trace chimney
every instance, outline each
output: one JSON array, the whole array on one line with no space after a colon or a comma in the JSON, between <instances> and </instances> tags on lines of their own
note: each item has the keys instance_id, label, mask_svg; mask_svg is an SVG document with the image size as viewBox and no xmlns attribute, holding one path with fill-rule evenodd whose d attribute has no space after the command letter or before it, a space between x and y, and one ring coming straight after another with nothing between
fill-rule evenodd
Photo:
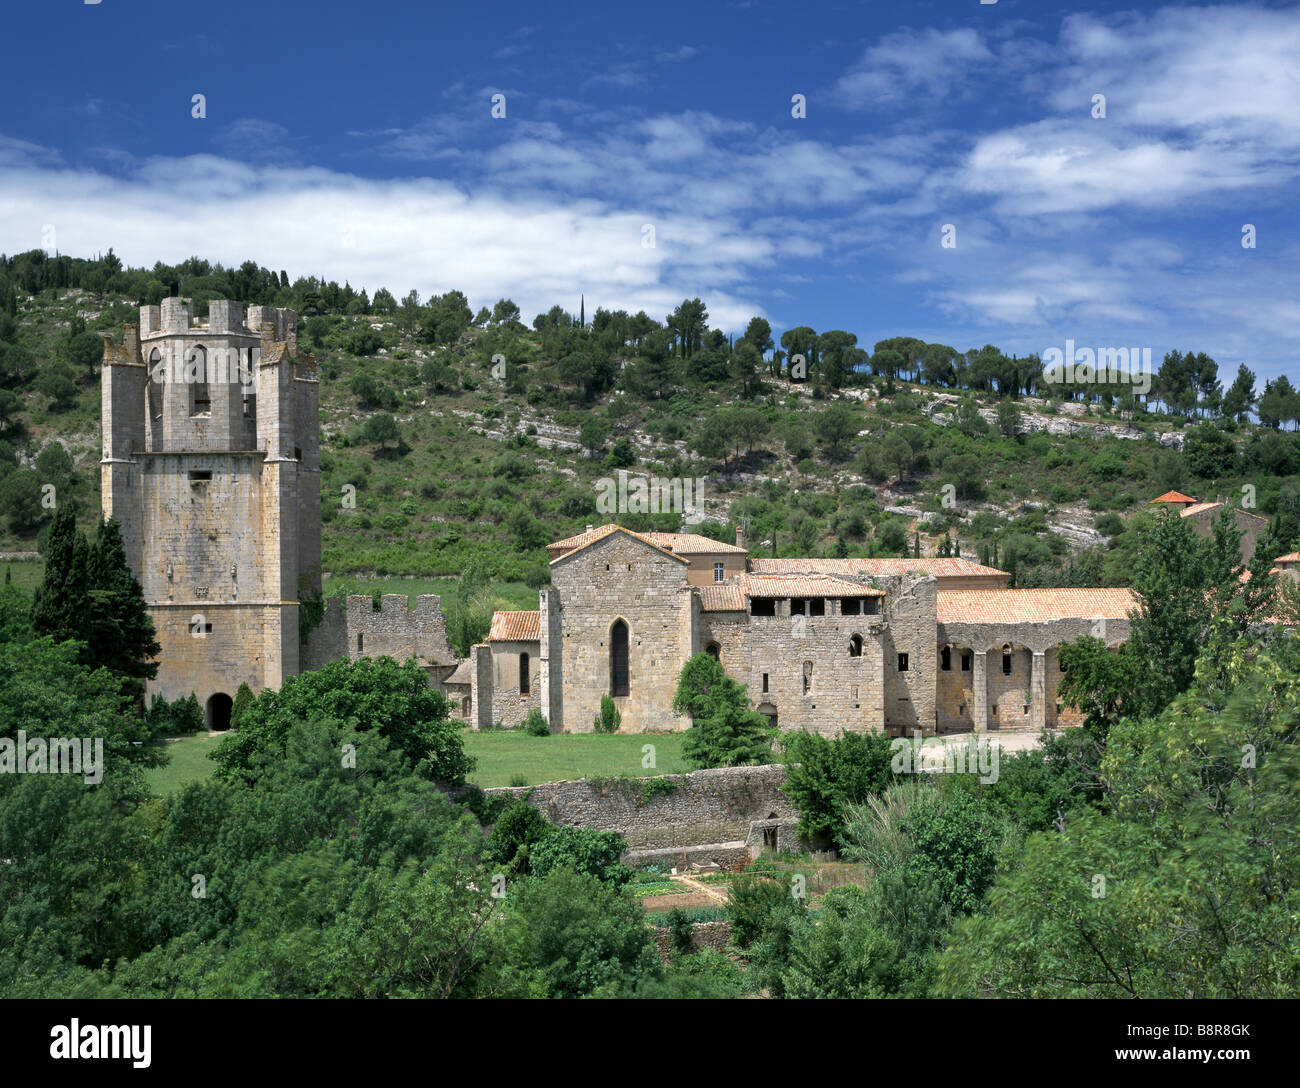
<instances>
[{"instance_id":1,"label":"chimney","mask_svg":"<svg viewBox=\"0 0 1300 1088\"><path fill-rule=\"evenodd\" d=\"M586 533L590 533L594 531L594 527L591 523L586 526Z\"/></svg>"},{"instance_id":2,"label":"chimney","mask_svg":"<svg viewBox=\"0 0 1300 1088\"><path fill-rule=\"evenodd\" d=\"M738 526L736 530L736 537L735 542L737 547L741 548L745 548L744 529Z\"/></svg>"}]
</instances>

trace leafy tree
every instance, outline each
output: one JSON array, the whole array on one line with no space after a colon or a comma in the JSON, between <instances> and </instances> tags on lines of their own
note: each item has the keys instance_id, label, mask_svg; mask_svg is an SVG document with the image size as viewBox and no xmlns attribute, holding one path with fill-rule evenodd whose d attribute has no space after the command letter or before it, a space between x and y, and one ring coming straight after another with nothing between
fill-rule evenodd
<instances>
[{"instance_id":1,"label":"leafy tree","mask_svg":"<svg viewBox=\"0 0 1300 1088\"><path fill-rule=\"evenodd\" d=\"M838 401L829 408L818 415L814 423L814 430L829 459L838 462L844 458L850 442L860 429L858 419L848 405L841 401Z\"/></svg>"},{"instance_id":2,"label":"leafy tree","mask_svg":"<svg viewBox=\"0 0 1300 1088\"><path fill-rule=\"evenodd\" d=\"M810 842L829 841L842 847L846 806L861 803L887 787L893 778L891 740L883 733L843 733L834 739L804 731L792 731L783 735L782 744L787 764L786 779L782 789L799 815L799 834Z\"/></svg>"},{"instance_id":3,"label":"leafy tree","mask_svg":"<svg viewBox=\"0 0 1300 1088\"><path fill-rule=\"evenodd\" d=\"M518 943L520 962L527 968L540 974L549 997L616 997L632 990L642 979L659 977L662 973L641 908L617 889L593 877L562 866L539 878L530 878L509 901L513 922L521 929Z\"/></svg>"},{"instance_id":4,"label":"leafy tree","mask_svg":"<svg viewBox=\"0 0 1300 1088\"><path fill-rule=\"evenodd\" d=\"M490 865L501 865L516 873L527 874L529 870L529 854L533 847L549 835L555 829L535 807L522 800L518 800L505 809L498 817L484 846L484 859Z\"/></svg>"},{"instance_id":5,"label":"leafy tree","mask_svg":"<svg viewBox=\"0 0 1300 1088\"><path fill-rule=\"evenodd\" d=\"M269 765L283 758L290 729L297 722L332 721L355 731L363 739L370 734L386 738L422 776L450 784L461 784L475 762L463 750L459 724L449 717L449 705L440 693L430 689L424 672L412 658L400 666L389 657L332 662L318 669L287 678L280 690L265 689L244 709L239 728L223 739L211 756L218 766L216 775L223 780L256 782Z\"/></svg>"},{"instance_id":6,"label":"leafy tree","mask_svg":"<svg viewBox=\"0 0 1300 1088\"><path fill-rule=\"evenodd\" d=\"M532 844L528 857L528 863L531 873L536 876L543 876L557 869L565 868L593 877L610 886L621 887L630 879L633 871L619 860L627 846L618 834L587 827L563 826L553 828L544 836Z\"/></svg>"},{"instance_id":7,"label":"leafy tree","mask_svg":"<svg viewBox=\"0 0 1300 1088\"><path fill-rule=\"evenodd\" d=\"M400 429L396 421L390 414L377 414L369 417L363 426L362 431L363 440L370 443L377 443L382 451L388 442L400 443L401 439Z\"/></svg>"}]
</instances>

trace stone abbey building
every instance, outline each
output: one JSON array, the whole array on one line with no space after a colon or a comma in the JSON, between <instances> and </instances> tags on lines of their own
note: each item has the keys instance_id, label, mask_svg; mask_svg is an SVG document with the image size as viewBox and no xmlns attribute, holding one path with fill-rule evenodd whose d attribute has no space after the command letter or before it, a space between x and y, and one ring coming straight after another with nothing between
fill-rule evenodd
<instances>
[{"instance_id":1,"label":"stone abbey building","mask_svg":"<svg viewBox=\"0 0 1300 1088\"><path fill-rule=\"evenodd\" d=\"M960 558L814 559L751 557L740 536L733 545L690 533L635 532L609 524L549 545L551 584L539 591L538 610L495 613L487 640L459 662L451 651L439 598L422 595L413 611L401 595L330 600L315 625L300 624L300 612L321 590L319 387L314 360L299 350L293 311L214 299L206 323L196 323L189 300L173 298L140 309L140 326L126 326L122 346L106 345L103 370L102 513L116 519L162 646L159 673L147 690L171 700L196 692L211 727L228 726L233 697L242 682L255 692L330 661L380 655L416 660L461 716L477 728L520 723L536 708L555 731L590 732L604 696L612 697L626 732L687 728L671 706L681 668L696 652L713 653L762 711L782 728L925 733L1040 728L1078 720L1058 700L1061 645L1085 633L1115 646L1127 638L1134 597L1125 589L1008 589L1008 574ZM1218 506L1173 493L1154 501L1176 505L1201 533ZM1300 556L1283 556L1277 568L1300 576ZM1260 519L1250 518L1242 551L1252 550Z\"/></svg>"},{"instance_id":2,"label":"stone abbey building","mask_svg":"<svg viewBox=\"0 0 1300 1088\"><path fill-rule=\"evenodd\" d=\"M551 584L539 592L539 610L496 613L487 642L474 648L468 675L468 705L476 728L519 723L536 707L556 731L591 732L603 695L612 696L625 732L689 727L671 706L681 668L695 652L713 653L732 677L745 684L756 707L781 727L819 731L944 732L1034 728L1075 723L1077 717L1057 701L1060 645L1086 633L1116 645L1126 639L1134 598L1126 589L1007 589L1008 574L961 558L899 559L751 559L739 534L735 546L688 533L639 533L608 524L551 545Z\"/></svg>"}]
</instances>

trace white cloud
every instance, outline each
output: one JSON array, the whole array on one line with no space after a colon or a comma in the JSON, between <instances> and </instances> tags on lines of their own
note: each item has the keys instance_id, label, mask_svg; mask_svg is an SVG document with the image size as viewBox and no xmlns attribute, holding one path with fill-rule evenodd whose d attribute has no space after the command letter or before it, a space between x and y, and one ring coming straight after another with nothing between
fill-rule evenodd
<instances>
[{"instance_id":1,"label":"white cloud","mask_svg":"<svg viewBox=\"0 0 1300 1088\"><path fill-rule=\"evenodd\" d=\"M978 33L969 27L947 30L928 28L919 31L903 30L885 36L866 50L859 62L836 82L833 89L839 104L852 109L864 109L918 95L930 98L942 97L955 91L974 67L993 62L995 58Z\"/></svg>"}]
</instances>

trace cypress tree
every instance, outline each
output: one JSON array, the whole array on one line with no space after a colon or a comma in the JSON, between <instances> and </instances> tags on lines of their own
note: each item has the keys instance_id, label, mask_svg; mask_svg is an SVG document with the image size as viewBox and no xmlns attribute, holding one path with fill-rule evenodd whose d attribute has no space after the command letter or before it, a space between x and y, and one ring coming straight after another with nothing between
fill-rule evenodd
<instances>
[{"instance_id":1,"label":"cypress tree","mask_svg":"<svg viewBox=\"0 0 1300 1088\"><path fill-rule=\"evenodd\" d=\"M70 505L62 503L56 512L48 539L46 562L42 582L35 592L31 612L32 625L37 637L51 636L58 643L69 639L88 643L90 612L88 546L84 536L77 532L74 515Z\"/></svg>"},{"instance_id":2,"label":"cypress tree","mask_svg":"<svg viewBox=\"0 0 1300 1088\"><path fill-rule=\"evenodd\" d=\"M110 519L100 522L93 546L89 549L90 597L90 654L93 662L131 679L138 693L143 694L142 680L155 678L159 664L153 660L161 649L155 638L155 628L147 611L141 587L129 568L118 522Z\"/></svg>"}]
</instances>

